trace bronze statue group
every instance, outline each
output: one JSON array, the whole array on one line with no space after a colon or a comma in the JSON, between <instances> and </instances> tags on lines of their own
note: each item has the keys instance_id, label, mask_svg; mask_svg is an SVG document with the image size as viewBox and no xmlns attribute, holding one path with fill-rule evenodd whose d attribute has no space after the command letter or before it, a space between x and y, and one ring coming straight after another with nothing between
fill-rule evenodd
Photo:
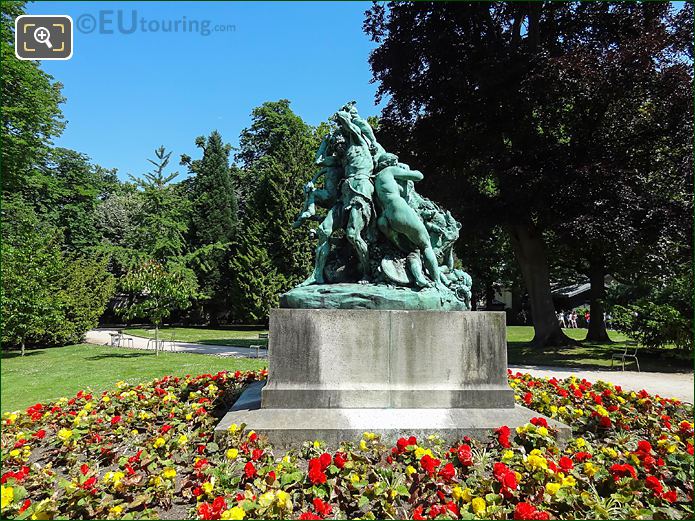
<instances>
[{"instance_id":1,"label":"bronze statue group","mask_svg":"<svg viewBox=\"0 0 695 521\"><path fill-rule=\"evenodd\" d=\"M414 183L423 179L423 174L398 161L398 157L386 151L377 141L369 123L359 116L354 101L344 106L331 118L336 127L322 140L315 161L319 170L305 186L306 199L304 208L295 223L295 228L308 220L322 220L315 233L318 239L314 271L302 285L343 283L382 284L415 288L433 288L445 295L453 294L469 308L471 279L465 272L454 267L453 245L458 238L461 226L450 213L416 192ZM324 218L317 217L317 205L328 210Z\"/></svg>"}]
</instances>

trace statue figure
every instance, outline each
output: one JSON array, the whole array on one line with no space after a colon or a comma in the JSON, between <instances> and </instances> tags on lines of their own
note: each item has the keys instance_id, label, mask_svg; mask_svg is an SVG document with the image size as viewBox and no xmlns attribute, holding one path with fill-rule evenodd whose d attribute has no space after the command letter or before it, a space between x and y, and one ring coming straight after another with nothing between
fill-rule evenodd
<instances>
[{"instance_id":1,"label":"statue figure","mask_svg":"<svg viewBox=\"0 0 695 521\"><path fill-rule=\"evenodd\" d=\"M358 258L358 266L361 277L360 282L366 283L369 278L369 260L368 245L362 235L369 224L373 211L373 200L374 186L371 180L374 168L373 159L370 148L370 144L363 134L359 126L354 123L349 113L344 111L337 111L335 120L346 135L347 144L343 162L345 174L345 180L342 185L344 208L348 215L346 234L348 240L355 250Z\"/></svg>"},{"instance_id":2,"label":"statue figure","mask_svg":"<svg viewBox=\"0 0 695 521\"><path fill-rule=\"evenodd\" d=\"M451 214L415 190L415 183L423 179L422 173L399 161L397 156L388 152L379 144L369 123L360 117L354 101L342 106L331 119L335 125L321 143L314 163L320 168L305 186L305 204L293 226L299 228L305 221L322 220L314 234L318 238L315 266L310 276L296 288L281 296L281 307L333 307L345 308L470 310L471 278L467 273L455 267L454 244L459 236L461 225ZM317 208L324 208L328 211L322 219L317 214Z\"/></svg>"},{"instance_id":3,"label":"statue figure","mask_svg":"<svg viewBox=\"0 0 695 521\"><path fill-rule=\"evenodd\" d=\"M414 209L410 207L402 195L404 188L397 182L418 181L424 177L419 171L406 169L399 165L397 156L387 153L382 155L379 161L379 170L375 182L376 191L382 210L377 222L380 231L396 245L407 253L416 251L425 257L425 264L432 283L427 282L419 273L413 273L419 286L429 286L433 284L440 288L444 283L440 276L438 265L431 243L427 228ZM410 257L412 266L414 257Z\"/></svg>"}]
</instances>

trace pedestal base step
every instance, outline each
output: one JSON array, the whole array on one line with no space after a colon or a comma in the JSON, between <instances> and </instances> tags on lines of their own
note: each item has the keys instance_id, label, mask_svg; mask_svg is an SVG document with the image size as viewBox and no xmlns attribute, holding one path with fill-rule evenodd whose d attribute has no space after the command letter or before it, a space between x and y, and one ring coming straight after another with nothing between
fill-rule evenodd
<instances>
[{"instance_id":1,"label":"pedestal base step","mask_svg":"<svg viewBox=\"0 0 695 521\"><path fill-rule=\"evenodd\" d=\"M534 417L544 417L540 414L521 406L505 409L375 409L362 408L306 409L260 409L260 391L265 382L257 382L250 385L214 430L216 436L224 433L232 423L246 424L248 428L266 436L276 448L299 447L303 441L322 440L332 447L337 447L342 441L357 441L365 431L380 434L384 443L394 443L400 437L413 435L421 439L431 434L437 434L450 443L459 441L465 436L485 441L494 430L505 424L511 429L526 424ZM567 441L571 436L571 428L566 425L546 417L549 425L559 430L559 441Z\"/></svg>"}]
</instances>

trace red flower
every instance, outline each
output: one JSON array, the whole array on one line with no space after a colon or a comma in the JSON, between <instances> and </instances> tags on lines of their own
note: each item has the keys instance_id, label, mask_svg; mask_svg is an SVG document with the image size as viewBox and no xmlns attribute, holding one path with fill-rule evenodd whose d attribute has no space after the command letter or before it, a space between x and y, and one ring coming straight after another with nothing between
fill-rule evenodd
<instances>
[{"instance_id":1,"label":"red flower","mask_svg":"<svg viewBox=\"0 0 695 521\"><path fill-rule=\"evenodd\" d=\"M266 481L268 484L272 484L276 479L276 474L274 471L270 471L266 476Z\"/></svg>"},{"instance_id":2,"label":"red flower","mask_svg":"<svg viewBox=\"0 0 695 521\"><path fill-rule=\"evenodd\" d=\"M305 512L300 515L298 519L301 520L318 520L322 519L321 517L311 512Z\"/></svg>"},{"instance_id":3,"label":"red flower","mask_svg":"<svg viewBox=\"0 0 695 521\"><path fill-rule=\"evenodd\" d=\"M574 454L574 459L579 463L592 458L591 454L587 452L578 452Z\"/></svg>"},{"instance_id":4,"label":"red flower","mask_svg":"<svg viewBox=\"0 0 695 521\"><path fill-rule=\"evenodd\" d=\"M160 432L163 434L166 434L172 427L171 425L165 424L160 428Z\"/></svg>"},{"instance_id":5,"label":"red flower","mask_svg":"<svg viewBox=\"0 0 695 521\"><path fill-rule=\"evenodd\" d=\"M88 479L82 484L82 486L85 490L89 490L93 488L97 481L96 477L92 477Z\"/></svg>"},{"instance_id":6,"label":"red flower","mask_svg":"<svg viewBox=\"0 0 695 521\"><path fill-rule=\"evenodd\" d=\"M121 422L122 418L120 415L115 415L117 416L112 417L110 421L111 425L113 426L120 422Z\"/></svg>"},{"instance_id":7,"label":"red flower","mask_svg":"<svg viewBox=\"0 0 695 521\"><path fill-rule=\"evenodd\" d=\"M324 472L319 458L313 458L309 460L308 476L313 485L326 483L327 477Z\"/></svg>"},{"instance_id":8,"label":"red flower","mask_svg":"<svg viewBox=\"0 0 695 521\"><path fill-rule=\"evenodd\" d=\"M521 502L516 505L513 516L513 519L518 520L546 520L550 518L547 512L537 510L535 506L529 503Z\"/></svg>"},{"instance_id":9,"label":"red flower","mask_svg":"<svg viewBox=\"0 0 695 521\"><path fill-rule=\"evenodd\" d=\"M573 468L573 463L571 459L567 457L564 456L559 459L559 464L561 468L564 472L567 472Z\"/></svg>"},{"instance_id":10,"label":"red flower","mask_svg":"<svg viewBox=\"0 0 695 521\"><path fill-rule=\"evenodd\" d=\"M657 495L661 495L663 492L663 486L659 479L654 476L648 476L645 480L645 486L649 489L653 491Z\"/></svg>"},{"instance_id":11,"label":"red flower","mask_svg":"<svg viewBox=\"0 0 695 521\"><path fill-rule=\"evenodd\" d=\"M198 508L198 513L199 517L205 520L216 520L220 519L223 511L227 509L226 501L223 497L219 496L213 501L212 505L205 503L200 504Z\"/></svg>"},{"instance_id":12,"label":"red flower","mask_svg":"<svg viewBox=\"0 0 695 521\"><path fill-rule=\"evenodd\" d=\"M336 453L333 459L335 465L340 469L342 469L347 461L347 454L342 452L336 452Z\"/></svg>"},{"instance_id":13,"label":"red flower","mask_svg":"<svg viewBox=\"0 0 695 521\"><path fill-rule=\"evenodd\" d=\"M636 479L636 471L632 465L628 464L615 464L610 467L610 471L615 481L619 481L623 477L627 477L629 476Z\"/></svg>"},{"instance_id":14,"label":"red flower","mask_svg":"<svg viewBox=\"0 0 695 521\"><path fill-rule=\"evenodd\" d=\"M23 503L18 512L18 513L22 513L28 509L31 504L31 500L30 499L26 499Z\"/></svg>"},{"instance_id":15,"label":"red flower","mask_svg":"<svg viewBox=\"0 0 695 521\"><path fill-rule=\"evenodd\" d=\"M412 446L417 444L417 440L415 436L412 436L407 439L402 437L397 440L396 447L396 452L400 454L406 451L408 446Z\"/></svg>"},{"instance_id":16,"label":"red flower","mask_svg":"<svg viewBox=\"0 0 695 521\"><path fill-rule=\"evenodd\" d=\"M444 480L449 481L456 477L456 470L452 463L448 463L440 470L439 474Z\"/></svg>"},{"instance_id":17,"label":"red flower","mask_svg":"<svg viewBox=\"0 0 695 521\"><path fill-rule=\"evenodd\" d=\"M83 475L86 475L89 471L89 467L86 463L81 465L80 470Z\"/></svg>"},{"instance_id":18,"label":"red flower","mask_svg":"<svg viewBox=\"0 0 695 521\"><path fill-rule=\"evenodd\" d=\"M607 416L601 416L599 420L599 425L603 428L610 428L612 424L611 419Z\"/></svg>"},{"instance_id":19,"label":"red flower","mask_svg":"<svg viewBox=\"0 0 695 521\"><path fill-rule=\"evenodd\" d=\"M495 432L498 436L498 441L503 448L509 448L511 445L509 441L509 437L511 432L508 426L505 425L495 430Z\"/></svg>"},{"instance_id":20,"label":"red flower","mask_svg":"<svg viewBox=\"0 0 695 521\"><path fill-rule=\"evenodd\" d=\"M418 507L414 509L412 519L417 521L421 521L427 519L422 515L423 513L423 509L424 509L423 505L419 505Z\"/></svg>"},{"instance_id":21,"label":"red flower","mask_svg":"<svg viewBox=\"0 0 695 521\"><path fill-rule=\"evenodd\" d=\"M260 449L255 449L252 451L252 455L251 457L253 461L255 461L259 460L262 456L264 452L264 450Z\"/></svg>"},{"instance_id":22,"label":"red flower","mask_svg":"<svg viewBox=\"0 0 695 521\"><path fill-rule=\"evenodd\" d=\"M455 502L451 501L450 501L444 505L445 508L453 513L458 517L460 517L460 511L458 507Z\"/></svg>"},{"instance_id":23,"label":"red flower","mask_svg":"<svg viewBox=\"0 0 695 521\"><path fill-rule=\"evenodd\" d=\"M332 460L331 455L327 453L323 453L319 458L320 463L321 465L321 469L324 470L330 465Z\"/></svg>"},{"instance_id":24,"label":"red flower","mask_svg":"<svg viewBox=\"0 0 695 521\"><path fill-rule=\"evenodd\" d=\"M670 490L662 495L662 498L666 501L670 503L673 503L677 501L677 492L674 490Z\"/></svg>"},{"instance_id":25,"label":"red flower","mask_svg":"<svg viewBox=\"0 0 695 521\"><path fill-rule=\"evenodd\" d=\"M433 475L436 469L440 464L440 460L433 458L427 454L426 454L421 458L420 463L421 467L431 476Z\"/></svg>"},{"instance_id":26,"label":"red flower","mask_svg":"<svg viewBox=\"0 0 695 521\"><path fill-rule=\"evenodd\" d=\"M536 426L542 426L547 428L548 424L545 418L537 417L535 417L530 420L530 423Z\"/></svg>"},{"instance_id":27,"label":"red flower","mask_svg":"<svg viewBox=\"0 0 695 521\"><path fill-rule=\"evenodd\" d=\"M523 397L523 400L526 405L530 405L532 402L532 393L527 391Z\"/></svg>"},{"instance_id":28,"label":"red flower","mask_svg":"<svg viewBox=\"0 0 695 521\"><path fill-rule=\"evenodd\" d=\"M473 465L472 453L471 448L468 444L464 444L458 447L457 452L458 459L462 466L468 467Z\"/></svg>"},{"instance_id":29,"label":"red flower","mask_svg":"<svg viewBox=\"0 0 695 521\"><path fill-rule=\"evenodd\" d=\"M247 462L244 468L244 472L247 479L250 479L256 476L257 472L255 467L252 462Z\"/></svg>"},{"instance_id":30,"label":"red flower","mask_svg":"<svg viewBox=\"0 0 695 521\"><path fill-rule=\"evenodd\" d=\"M330 515L332 512L332 506L329 504L323 501L319 498L314 498L313 503L314 508L319 515L324 517Z\"/></svg>"},{"instance_id":31,"label":"red flower","mask_svg":"<svg viewBox=\"0 0 695 521\"><path fill-rule=\"evenodd\" d=\"M652 452L652 447L650 443L646 440L642 440L638 442L638 447L637 451L640 452L648 454Z\"/></svg>"},{"instance_id":32,"label":"red flower","mask_svg":"<svg viewBox=\"0 0 695 521\"><path fill-rule=\"evenodd\" d=\"M43 429L41 429L32 435L35 437L39 439L43 439L46 435L46 431Z\"/></svg>"}]
</instances>

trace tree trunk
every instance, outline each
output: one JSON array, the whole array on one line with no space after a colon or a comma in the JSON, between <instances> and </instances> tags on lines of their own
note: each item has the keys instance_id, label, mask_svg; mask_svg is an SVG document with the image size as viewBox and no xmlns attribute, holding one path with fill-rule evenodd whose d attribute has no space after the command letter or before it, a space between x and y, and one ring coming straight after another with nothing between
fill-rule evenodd
<instances>
[{"instance_id":1,"label":"tree trunk","mask_svg":"<svg viewBox=\"0 0 695 521\"><path fill-rule=\"evenodd\" d=\"M607 333L604 320L604 310L605 289L604 282L605 272L603 259L599 258L595 258L590 261L590 281L591 285L590 296L590 320L586 340L601 343L610 343L611 341Z\"/></svg>"},{"instance_id":2,"label":"tree trunk","mask_svg":"<svg viewBox=\"0 0 695 521\"><path fill-rule=\"evenodd\" d=\"M531 344L535 347L575 345L575 341L564 334L559 325L552 298L550 287L548 265L544 242L540 232L532 225L513 225L508 227L511 243L522 273L525 285L528 292L534 330L534 337Z\"/></svg>"},{"instance_id":3,"label":"tree trunk","mask_svg":"<svg viewBox=\"0 0 695 521\"><path fill-rule=\"evenodd\" d=\"M25 356L25 343L24 339L22 339L21 344L21 355L22 357Z\"/></svg>"},{"instance_id":4,"label":"tree trunk","mask_svg":"<svg viewBox=\"0 0 695 521\"><path fill-rule=\"evenodd\" d=\"M159 351L159 331L158 326L159 325L155 324L155 352L158 357Z\"/></svg>"}]
</instances>

